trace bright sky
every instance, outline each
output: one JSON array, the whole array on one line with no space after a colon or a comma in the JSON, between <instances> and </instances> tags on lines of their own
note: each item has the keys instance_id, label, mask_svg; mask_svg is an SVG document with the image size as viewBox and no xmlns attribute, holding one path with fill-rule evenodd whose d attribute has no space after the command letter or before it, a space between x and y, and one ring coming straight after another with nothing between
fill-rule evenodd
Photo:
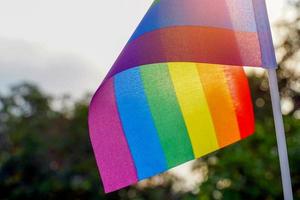
<instances>
[{"instance_id":1,"label":"bright sky","mask_svg":"<svg viewBox=\"0 0 300 200\"><path fill-rule=\"evenodd\" d=\"M87 91L93 92L98 86L150 5L153 0L111 0L107 1L95 0L0 0L0 91L5 89L12 84L22 81L31 81L39 84L44 90L53 94L60 95L64 93L68 93L77 98ZM280 17L285 0L267 0L271 21L273 22Z\"/></svg>"}]
</instances>

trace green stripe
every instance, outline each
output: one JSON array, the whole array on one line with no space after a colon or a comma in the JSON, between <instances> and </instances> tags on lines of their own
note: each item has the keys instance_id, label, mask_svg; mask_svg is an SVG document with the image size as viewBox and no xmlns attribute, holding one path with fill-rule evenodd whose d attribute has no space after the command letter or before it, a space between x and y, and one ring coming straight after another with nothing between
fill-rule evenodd
<instances>
[{"instance_id":1,"label":"green stripe","mask_svg":"<svg viewBox=\"0 0 300 200\"><path fill-rule=\"evenodd\" d=\"M145 91L150 108L158 134L159 134L160 142L163 148L168 165L170 168L194 158L192 147L187 130L176 96L172 82L169 75L168 66L165 64L156 64L154 65L148 65L140 68Z\"/></svg>"}]
</instances>

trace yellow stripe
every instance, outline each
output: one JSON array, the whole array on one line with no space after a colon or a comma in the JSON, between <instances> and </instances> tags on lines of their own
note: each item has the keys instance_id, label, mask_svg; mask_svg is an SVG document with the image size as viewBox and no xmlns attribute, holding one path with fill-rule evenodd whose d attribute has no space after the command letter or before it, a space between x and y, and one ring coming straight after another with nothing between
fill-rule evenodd
<instances>
[{"instance_id":1,"label":"yellow stripe","mask_svg":"<svg viewBox=\"0 0 300 200\"><path fill-rule=\"evenodd\" d=\"M206 154L216 150L219 148L217 139L212 119L210 113L208 105L199 75L196 63L169 63L168 66L175 90L178 101L187 127L193 148L194 153L196 158L200 157Z\"/></svg>"}]
</instances>

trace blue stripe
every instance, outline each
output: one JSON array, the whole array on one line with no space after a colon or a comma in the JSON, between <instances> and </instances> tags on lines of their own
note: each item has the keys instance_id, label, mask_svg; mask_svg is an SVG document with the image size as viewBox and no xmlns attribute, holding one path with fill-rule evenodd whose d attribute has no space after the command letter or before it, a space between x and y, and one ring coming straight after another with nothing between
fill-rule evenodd
<instances>
[{"instance_id":1,"label":"blue stripe","mask_svg":"<svg viewBox=\"0 0 300 200\"><path fill-rule=\"evenodd\" d=\"M144 91L142 79L138 68L134 68L118 74L114 77L116 99L120 116L129 147L135 163L139 180L153 176L166 170L167 168L167 164L162 147L159 141L159 137L153 121L147 101L147 98Z\"/></svg>"},{"instance_id":2,"label":"blue stripe","mask_svg":"<svg viewBox=\"0 0 300 200\"><path fill-rule=\"evenodd\" d=\"M251 0L226 0L228 1L210 0L163 0L153 5L149 10L129 41L131 41L141 36L146 33L159 29L176 26L198 26L231 29L229 30L248 32L256 32L256 27L252 4ZM224 12L223 17L217 16L215 12L219 12L216 7Z\"/></svg>"}]
</instances>

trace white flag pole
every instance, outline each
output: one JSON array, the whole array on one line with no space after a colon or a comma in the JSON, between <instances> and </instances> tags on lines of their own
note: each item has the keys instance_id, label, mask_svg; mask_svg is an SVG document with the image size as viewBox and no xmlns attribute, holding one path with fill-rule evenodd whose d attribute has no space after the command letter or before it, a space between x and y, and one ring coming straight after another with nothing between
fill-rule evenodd
<instances>
[{"instance_id":1,"label":"white flag pole","mask_svg":"<svg viewBox=\"0 0 300 200\"><path fill-rule=\"evenodd\" d=\"M276 133L276 134L278 149L280 165L282 181L284 197L285 200L293 200L293 195L291 181L289 164L288 157L286 141L285 134L283 119L281 111L280 97L279 93L277 76L276 71L276 69L268 69L269 82L272 104L273 111Z\"/></svg>"}]
</instances>

